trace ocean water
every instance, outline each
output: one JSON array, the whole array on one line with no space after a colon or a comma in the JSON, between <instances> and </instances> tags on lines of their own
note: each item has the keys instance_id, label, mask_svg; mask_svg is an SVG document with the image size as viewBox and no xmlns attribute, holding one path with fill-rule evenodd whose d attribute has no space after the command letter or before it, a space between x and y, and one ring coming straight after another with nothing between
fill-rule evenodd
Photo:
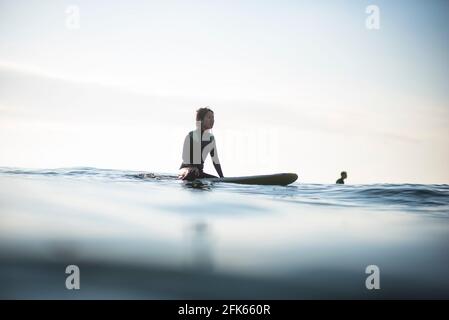
<instances>
[{"instance_id":1,"label":"ocean water","mask_svg":"<svg viewBox=\"0 0 449 320\"><path fill-rule=\"evenodd\" d=\"M64 299L310 299L449 298L449 185L386 184L356 185L293 184L289 186L250 186L220 183L193 184L180 181L170 174L152 173L143 178L136 172L82 167L46 170L31 170L20 168L0 168L0 298L13 299L57 298ZM68 264L79 267L80 290L67 290L66 284ZM367 266L377 266L376 278L378 289L367 289Z\"/></svg>"}]
</instances>

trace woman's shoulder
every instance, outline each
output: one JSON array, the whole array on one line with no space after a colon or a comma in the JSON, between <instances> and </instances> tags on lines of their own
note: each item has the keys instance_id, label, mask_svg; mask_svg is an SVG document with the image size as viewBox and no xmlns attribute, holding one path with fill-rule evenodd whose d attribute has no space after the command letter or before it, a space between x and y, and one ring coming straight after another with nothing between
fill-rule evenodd
<instances>
[{"instance_id":1,"label":"woman's shoulder","mask_svg":"<svg viewBox=\"0 0 449 320\"><path fill-rule=\"evenodd\" d=\"M186 136L186 138L194 138L192 139L197 140L201 139L203 141L214 141L215 139L214 135L210 132L206 131L201 134L201 132L197 130L191 130Z\"/></svg>"},{"instance_id":2,"label":"woman's shoulder","mask_svg":"<svg viewBox=\"0 0 449 320\"><path fill-rule=\"evenodd\" d=\"M203 135L203 140L212 141L214 140L214 136L210 131L208 132L204 132Z\"/></svg>"}]
</instances>

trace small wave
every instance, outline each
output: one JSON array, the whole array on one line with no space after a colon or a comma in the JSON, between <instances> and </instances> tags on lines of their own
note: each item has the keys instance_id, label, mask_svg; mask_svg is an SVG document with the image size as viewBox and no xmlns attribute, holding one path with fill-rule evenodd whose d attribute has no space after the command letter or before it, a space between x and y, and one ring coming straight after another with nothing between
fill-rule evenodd
<instances>
[{"instance_id":1,"label":"small wave","mask_svg":"<svg viewBox=\"0 0 449 320\"><path fill-rule=\"evenodd\" d=\"M438 185L412 185L408 184L406 185L383 185L380 187L363 186L357 189L352 190L352 197L370 202L384 202L388 203L409 205L430 206L444 206L449 204L449 187Z\"/></svg>"},{"instance_id":2,"label":"small wave","mask_svg":"<svg viewBox=\"0 0 449 320\"><path fill-rule=\"evenodd\" d=\"M291 201L314 204L343 207L368 207L376 209L385 210L393 209L418 212L423 212L445 216L449 216L449 185L413 185L407 184L401 185L385 184L377 185L347 185L343 186L329 185L321 185L297 186L297 192L291 197Z\"/></svg>"}]
</instances>

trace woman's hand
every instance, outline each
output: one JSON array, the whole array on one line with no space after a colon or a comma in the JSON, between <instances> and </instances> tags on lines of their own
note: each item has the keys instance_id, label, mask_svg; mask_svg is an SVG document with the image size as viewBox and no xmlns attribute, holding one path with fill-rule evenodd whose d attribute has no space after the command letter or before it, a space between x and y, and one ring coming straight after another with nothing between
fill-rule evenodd
<instances>
[{"instance_id":1,"label":"woman's hand","mask_svg":"<svg viewBox=\"0 0 449 320\"><path fill-rule=\"evenodd\" d=\"M183 180L190 174L194 176L194 177L198 177L199 175L199 169L196 167L185 167L187 168L182 168L179 173L178 178Z\"/></svg>"}]
</instances>

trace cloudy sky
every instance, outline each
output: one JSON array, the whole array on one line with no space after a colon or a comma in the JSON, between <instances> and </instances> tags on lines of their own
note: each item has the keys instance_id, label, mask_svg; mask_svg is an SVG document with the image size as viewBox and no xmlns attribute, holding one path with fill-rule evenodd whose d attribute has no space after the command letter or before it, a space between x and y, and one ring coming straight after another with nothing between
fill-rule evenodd
<instances>
[{"instance_id":1,"label":"cloudy sky","mask_svg":"<svg viewBox=\"0 0 449 320\"><path fill-rule=\"evenodd\" d=\"M216 124L214 129L224 173L228 176L282 172L297 172L303 182L334 183L342 169L348 171L348 183L449 183L449 2L444 0L420 1L401 0L393 1L332 0L307 1L37 1L0 0L0 166L50 168L76 166L87 166L175 173L180 164L184 136L194 125L195 109L209 105L215 112ZM376 5L380 11L379 29L367 29L368 5ZM213 174L213 167L208 163L205 169Z\"/></svg>"}]
</instances>

